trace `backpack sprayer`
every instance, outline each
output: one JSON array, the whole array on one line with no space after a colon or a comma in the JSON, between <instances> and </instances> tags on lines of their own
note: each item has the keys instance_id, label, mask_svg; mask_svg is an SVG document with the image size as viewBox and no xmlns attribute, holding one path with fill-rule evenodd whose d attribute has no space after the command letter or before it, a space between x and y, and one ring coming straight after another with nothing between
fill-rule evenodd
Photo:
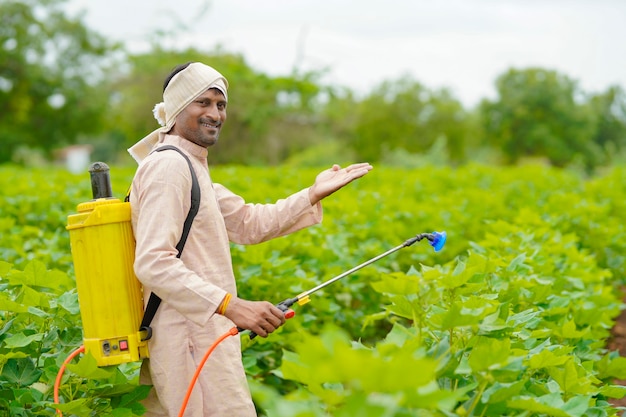
<instances>
[{"instance_id":1,"label":"backpack sprayer","mask_svg":"<svg viewBox=\"0 0 626 417\"><path fill-rule=\"evenodd\" d=\"M66 365L77 355L84 352L89 353L95 358L98 366L108 366L139 361L149 357L148 347L149 329L144 327L141 319L144 315L142 286L134 274L135 242L131 224L131 204L112 197L112 193L108 165L97 161L90 168L93 200L79 204L77 208L78 214L68 216L68 226L83 328L84 344L69 355L59 370L54 387L54 402L59 403L58 391ZM424 239L437 251L442 249L446 241L446 231L442 232L421 233L399 245L323 283L292 298L286 299L275 305L289 317L294 317L290 307L296 303L303 305L310 301L310 295L331 284L399 250ZM217 345L228 337L247 331L243 328L233 327L213 343L200 363L190 384L179 415L182 416L194 385L204 364ZM258 336L251 331L250 339Z\"/></svg>"},{"instance_id":2,"label":"backpack sprayer","mask_svg":"<svg viewBox=\"0 0 626 417\"><path fill-rule=\"evenodd\" d=\"M140 333L139 329L143 314L143 299L142 286L134 274L135 242L131 224L131 204L112 197L108 165L98 162L91 165L90 170L93 200L82 203L77 206L78 214L68 216L67 229L69 233L83 328L83 337L85 351L93 355L99 366L107 366L136 361L149 357L147 340Z\"/></svg>"},{"instance_id":3,"label":"backpack sprayer","mask_svg":"<svg viewBox=\"0 0 626 417\"><path fill-rule=\"evenodd\" d=\"M83 329L83 345L70 354L59 369L54 386L54 403L59 404L59 390L66 365L80 353L87 352L95 358L98 366L108 366L137 361L149 357L147 340L138 329L143 315L143 300L141 284L134 274L135 242L131 224L130 203L113 198L108 165L97 161L90 168L93 200L79 204L77 208L78 213L68 216L67 228L69 232ZM63 414L57 409L57 415Z\"/></svg>"},{"instance_id":4,"label":"backpack sprayer","mask_svg":"<svg viewBox=\"0 0 626 417\"><path fill-rule=\"evenodd\" d=\"M105 163L97 162L91 165L90 170L93 200L79 204L77 208L78 214L68 216L68 227L83 328L84 350L95 358L98 366L108 366L138 361L149 357L148 342L152 335L150 324L162 299L151 292L144 312L143 292L141 284L134 273L135 243L131 222L131 210L128 193L124 202L112 197L109 168ZM192 181L191 192L191 206L183 227L182 236L176 247L180 257L200 202L200 192L198 180L188 157L173 145L160 146L156 151L176 150L185 159L191 172Z\"/></svg>"}]
</instances>

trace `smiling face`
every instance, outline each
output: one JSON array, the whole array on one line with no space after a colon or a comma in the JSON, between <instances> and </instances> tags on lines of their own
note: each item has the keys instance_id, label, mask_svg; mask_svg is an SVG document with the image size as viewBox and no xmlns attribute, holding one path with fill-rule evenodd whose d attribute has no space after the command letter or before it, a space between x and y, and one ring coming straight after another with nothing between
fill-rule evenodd
<instances>
[{"instance_id":1,"label":"smiling face","mask_svg":"<svg viewBox=\"0 0 626 417\"><path fill-rule=\"evenodd\" d=\"M177 135L198 145L207 148L217 143L220 131L227 117L226 110L227 102L222 92L217 89L211 88L196 98L176 116L175 124L172 129L171 134Z\"/></svg>"}]
</instances>

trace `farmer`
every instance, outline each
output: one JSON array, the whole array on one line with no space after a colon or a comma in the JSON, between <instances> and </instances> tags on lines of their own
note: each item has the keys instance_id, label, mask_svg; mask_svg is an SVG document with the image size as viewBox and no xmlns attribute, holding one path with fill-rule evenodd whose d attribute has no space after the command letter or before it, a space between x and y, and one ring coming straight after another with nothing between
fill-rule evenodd
<instances>
[{"instance_id":1,"label":"farmer","mask_svg":"<svg viewBox=\"0 0 626 417\"><path fill-rule=\"evenodd\" d=\"M130 148L129 153L140 163L131 188L132 224L136 240L135 273L144 286L145 300L152 291L163 300L152 322L153 335L149 343L150 358L144 361L141 371L141 383L155 386L144 403L148 416L177 416L194 373L205 353L215 340L234 326L250 330L265 338L285 322L284 313L268 301L249 301L238 298L229 243L254 244L291 233L322 221L321 200L371 170L371 165L363 163L341 168L337 165L318 174L312 186L273 204L249 204L223 186L212 182L207 165L208 148L216 143L227 116L228 82L217 70L201 63L191 63L176 67L164 82L163 102L154 107L154 115L162 126ZM229 337L213 352L198 380L186 408L185 416L256 416L247 383L242 363L240 337ZM177 258L176 246L181 236L185 219L190 209L191 172L185 159L176 151L151 152L154 148L173 144L190 158L201 189L200 208L192 224L181 258Z\"/></svg>"}]
</instances>

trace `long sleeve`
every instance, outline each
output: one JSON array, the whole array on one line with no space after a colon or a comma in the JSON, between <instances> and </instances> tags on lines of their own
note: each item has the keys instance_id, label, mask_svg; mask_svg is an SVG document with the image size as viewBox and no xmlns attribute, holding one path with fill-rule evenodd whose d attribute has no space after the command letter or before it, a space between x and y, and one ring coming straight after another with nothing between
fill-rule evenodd
<instances>
[{"instance_id":1,"label":"long sleeve","mask_svg":"<svg viewBox=\"0 0 626 417\"><path fill-rule=\"evenodd\" d=\"M273 204L246 204L243 198L233 193L220 184L214 184L215 194L226 225L230 241L239 244L256 244L277 237L289 234L322 221L322 209L321 204L311 205L308 194L308 188L294 194Z\"/></svg>"}]
</instances>

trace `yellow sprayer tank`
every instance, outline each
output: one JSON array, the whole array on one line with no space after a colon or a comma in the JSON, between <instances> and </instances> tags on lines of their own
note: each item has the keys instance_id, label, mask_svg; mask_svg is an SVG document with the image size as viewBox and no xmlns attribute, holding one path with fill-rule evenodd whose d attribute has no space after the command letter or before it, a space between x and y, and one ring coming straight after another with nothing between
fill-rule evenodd
<instances>
[{"instance_id":1,"label":"yellow sprayer tank","mask_svg":"<svg viewBox=\"0 0 626 417\"><path fill-rule=\"evenodd\" d=\"M143 314L142 288L133 271L135 242L132 230L130 204L108 196L99 199L95 197L112 193L97 189L93 178L105 171L108 179L108 167L102 163L94 163L92 167L92 185L95 199L78 205L77 214L69 215L67 227L70 237L71 250L74 264L83 331L85 351L95 357L99 366L107 366L136 361L148 357L147 341L143 341L139 329Z\"/></svg>"}]
</instances>

